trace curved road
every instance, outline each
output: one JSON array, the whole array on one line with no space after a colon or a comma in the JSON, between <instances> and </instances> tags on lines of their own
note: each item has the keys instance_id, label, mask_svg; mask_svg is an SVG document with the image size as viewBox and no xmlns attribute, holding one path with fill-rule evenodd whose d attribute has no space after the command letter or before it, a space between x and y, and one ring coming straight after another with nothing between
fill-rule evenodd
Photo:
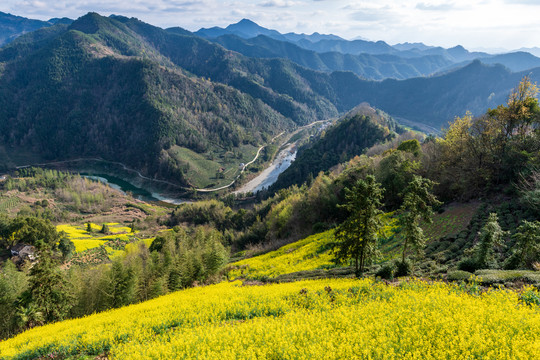
<instances>
[{"instance_id":1,"label":"curved road","mask_svg":"<svg viewBox=\"0 0 540 360\"><path fill-rule=\"evenodd\" d=\"M19 169L35 166L42 166L66 163L81 161L95 161L119 165L126 171L134 173L139 177L145 180L156 182L172 186L182 190L204 192L213 192L223 190L232 186L246 169L246 168L257 160L261 151L267 146L263 144L258 150L254 158L249 162L243 165L242 169L235 179L230 184L212 189L189 188L175 184L169 181L150 178L141 174L139 171L129 168L123 163L96 158L80 158L69 160L24 165L15 167ZM304 129L312 126L318 123L323 123L330 120L320 120L300 127L289 135L288 139L295 134ZM273 143L278 137L282 136L286 132L281 132L281 133L273 137L269 143Z\"/></svg>"},{"instance_id":2,"label":"curved road","mask_svg":"<svg viewBox=\"0 0 540 360\"><path fill-rule=\"evenodd\" d=\"M166 184L186 191L211 192L219 191L231 187L235 183L248 166L255 162L258 158L262 150L266 146L260 146L254 158L249 162L243 165L242 169L236 178L229 184L218 188L210 189L189 188L178 185L165 180L153 179L143 175L138 171L134 169L128 168L125 164L118 162L110 161L98 158L78 158L76 159L59 161L18 166L17 165L16 169L20 169L29 167L34 166L43 166L59 164L82 161L95 161L107 163L120 165L126 171L134 173L139 177L145 180ZM277 138L284 134L284 131L271 139L271 144Z\"/></svg>"}]
</instances>

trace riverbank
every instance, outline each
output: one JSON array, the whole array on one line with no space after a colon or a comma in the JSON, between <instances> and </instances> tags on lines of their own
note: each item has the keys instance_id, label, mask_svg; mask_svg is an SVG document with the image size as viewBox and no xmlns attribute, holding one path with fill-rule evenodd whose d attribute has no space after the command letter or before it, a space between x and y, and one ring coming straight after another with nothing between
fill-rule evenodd
<instances>
[{"instance_id":1,"label":"riverbank","mask_svg":"<svg viewBox=\"0 0 540 360\"><path fill-rule=\"evenodd\" d=\"M237 194L246 193L250 192L255 193L265 188L267 188L275 182L280 174L286 169L287 169L295 158L297 150L296 148L296 144L291 144L284 149L280 151L270 166L264 170L254 178L232 193Z\"/></svg>"}]
</instances>

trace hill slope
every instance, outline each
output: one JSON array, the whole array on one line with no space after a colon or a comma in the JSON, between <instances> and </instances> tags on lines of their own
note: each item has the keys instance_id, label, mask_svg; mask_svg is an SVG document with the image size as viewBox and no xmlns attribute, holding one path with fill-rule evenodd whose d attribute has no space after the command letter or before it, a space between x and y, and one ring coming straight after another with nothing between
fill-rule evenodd
<instances>
[{"instance_id":1,"label":"hill slope","mask_svg":"<svg viewBox=\"0 0 540 360\"><path fill-rule=\"evenodd\" d=\"M55 24L68 24L72 21L66 18L60 19L51 19L48 21L35 20L2 12L0 12L0 47L12 41L20 35L34 31L38 29L51 26Z\"/></svg>"},{"instance_id":2,"label":"hill slope","mask_svg":"<svg viewBox=\"0 0 540 360\"><path fill-rule=\"evenodd\" d=\"M366 104L362 104L341 119L334 125L329 128L319 137L313 139L299 149L295 160L279 177L277 181L270 187L270 191L288 187L294 184L300 185L307 180L309 176L316 177L320 171L326 171L337 164L345 162L360 154L366 149L376 144L390 139L395 135L396 125L395 121L387 115L373 108Z\"/></svg>"},{"instance_id":3,"label":"hill slope","mask_svg":"<svg viewBox=\"0 0 540 360\"><path fill-rule=\"evenodd\" d=\"M149 174L173 178L178 184L186 184L183 168L191 166L167 151L176 145L201 153L221 155L226 151L236 149L241 152L241 147L251 144L255 146L266 141L270 136L292 126L292 122L259 101L230 87L190 76L178 68L139 35L117 20L90 14L73 23L69 28L62 28L57 31L42 30L41 35L31 34L18 40L0 52L0 59L4 60L4 73L0 80L0 126L4 145L29 148L48 159L60 159L85 156L97 156L124 162Z\"/></svg>"},{"instance_id":4,"label":"hill slope","mask_svg":"<svg viewBox=\"0 0 540 360\"><path fill-rule=\"evenodd\" d=\"M360 348L364 356L375 359L410 357L437 359L459 353L471 358L485 357L488 353L499 359L526 359L540 355L533 339L539 336L540 314L535 306L522 306L518 292L493 290L480 296L471 295L456 286L440 283L429 284L418 281L404 283L400 286L388 286L368 280L332 280L326 279L264 286L240 286L240 282L226 283L181 291L140 304L32 329L16 337L0 343L0 354L5 360L53 357L85 356L122 359L189 358L222 359L247 358L319 358L324 353L328 359L356 358Z\"/></svg>"}]
</instances>

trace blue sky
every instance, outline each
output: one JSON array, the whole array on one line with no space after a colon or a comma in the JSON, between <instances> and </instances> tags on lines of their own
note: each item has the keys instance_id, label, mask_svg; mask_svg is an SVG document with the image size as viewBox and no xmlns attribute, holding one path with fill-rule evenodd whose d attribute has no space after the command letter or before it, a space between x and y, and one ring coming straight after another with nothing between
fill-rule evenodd
<instances>
[{"instance_id":1,"label":"blue sky","mask_svg":"<svg viewBox=\"0 0 540 360\"><path fill-rule=\"evenodd\" d=\"M333 33L349 39L358 38L373 40L383 40L391 44L408 41L448 47L460 44L470 49L484 48L488 49L529 47L540 46L540 0L403 0L399 1L381 0L354 1L350 0L246 0L236 1L202 0L198 1L184 0L122 0L113 2L102 0L1 0L0 11L32 18L43 19L66 16L74 19L92 10L103 15L118 14L137 18L160 27L180 26L194 31L201 27L224 26L247 17L265 27L272 28L282 32Z\"/></svg>"}]
</instances>

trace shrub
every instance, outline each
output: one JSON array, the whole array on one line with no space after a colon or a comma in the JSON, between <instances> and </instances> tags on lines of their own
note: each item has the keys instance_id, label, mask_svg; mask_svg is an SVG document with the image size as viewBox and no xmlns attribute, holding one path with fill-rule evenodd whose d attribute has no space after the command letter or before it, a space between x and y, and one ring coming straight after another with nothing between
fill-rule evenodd
<instances>
[{"instance_id":1,"label":"shrub","mask_svg":"<svg viewBox=\"0 0 540 360\"><path fill-rule=\"evenodd\" d=\"M527 305L531 305L529 306L535 305L540 306L540 293L533 286L529 286L524 288L520 296L520 301L521 301Z\"/></svg>"},{"instance_id":2,"label":"shrub","mask_svg":"<svg viewBox=\"0 0 540 360\"><path fill-rule=\"evenodd\" d=\"M473 258L469 258L462 260L458 265L458 269L464 271L472 273L473 273L480 268L479 267L477 261Z\"/></svg>"},{"instance_id":3,"label":"shrub","mask_svg":"<svg viewBox=\"0 0 540 360\"><path fill-rule=\"evenodd\" d=\"M471 278L474 275L470 272L461 270L458 270L454 271L448 272L447 276L447 280L452 281L465 281Z\"/></svg>"},{"instance_id":4,"label":"shrub","mask_svg":"<svg viewBox=\"0 0 540 360\"><path fill-rule=\"evenodd\" d=\"M109 226L107 224L103 224L102 229L99 231L104 234L109 234L110 232Z\"/></svg>"},{"instance_id":5,"label":"shrub","mask_svg":"<svg viewBox=\"0 0 540 360\"><path fill-rule=\"evenodd\" d=\"M394 275L395 277L399 277L411 275L412 271L412 264L409 259L405 259L405 261L396 261L395 266L396 269Z\"/></svg>"},{"instance_id":6,"label":"shrub","mask_svg":"<svg viewBox=\"0 0 540 360\"><path fill-rule=\"evenodd\" d=\"M383 279L389 280L393 280L394 276L394 272L396 268L395 264L390 262L389 262L376 272L376 277L379 277Z\"/></svg>"}]
</instances>

